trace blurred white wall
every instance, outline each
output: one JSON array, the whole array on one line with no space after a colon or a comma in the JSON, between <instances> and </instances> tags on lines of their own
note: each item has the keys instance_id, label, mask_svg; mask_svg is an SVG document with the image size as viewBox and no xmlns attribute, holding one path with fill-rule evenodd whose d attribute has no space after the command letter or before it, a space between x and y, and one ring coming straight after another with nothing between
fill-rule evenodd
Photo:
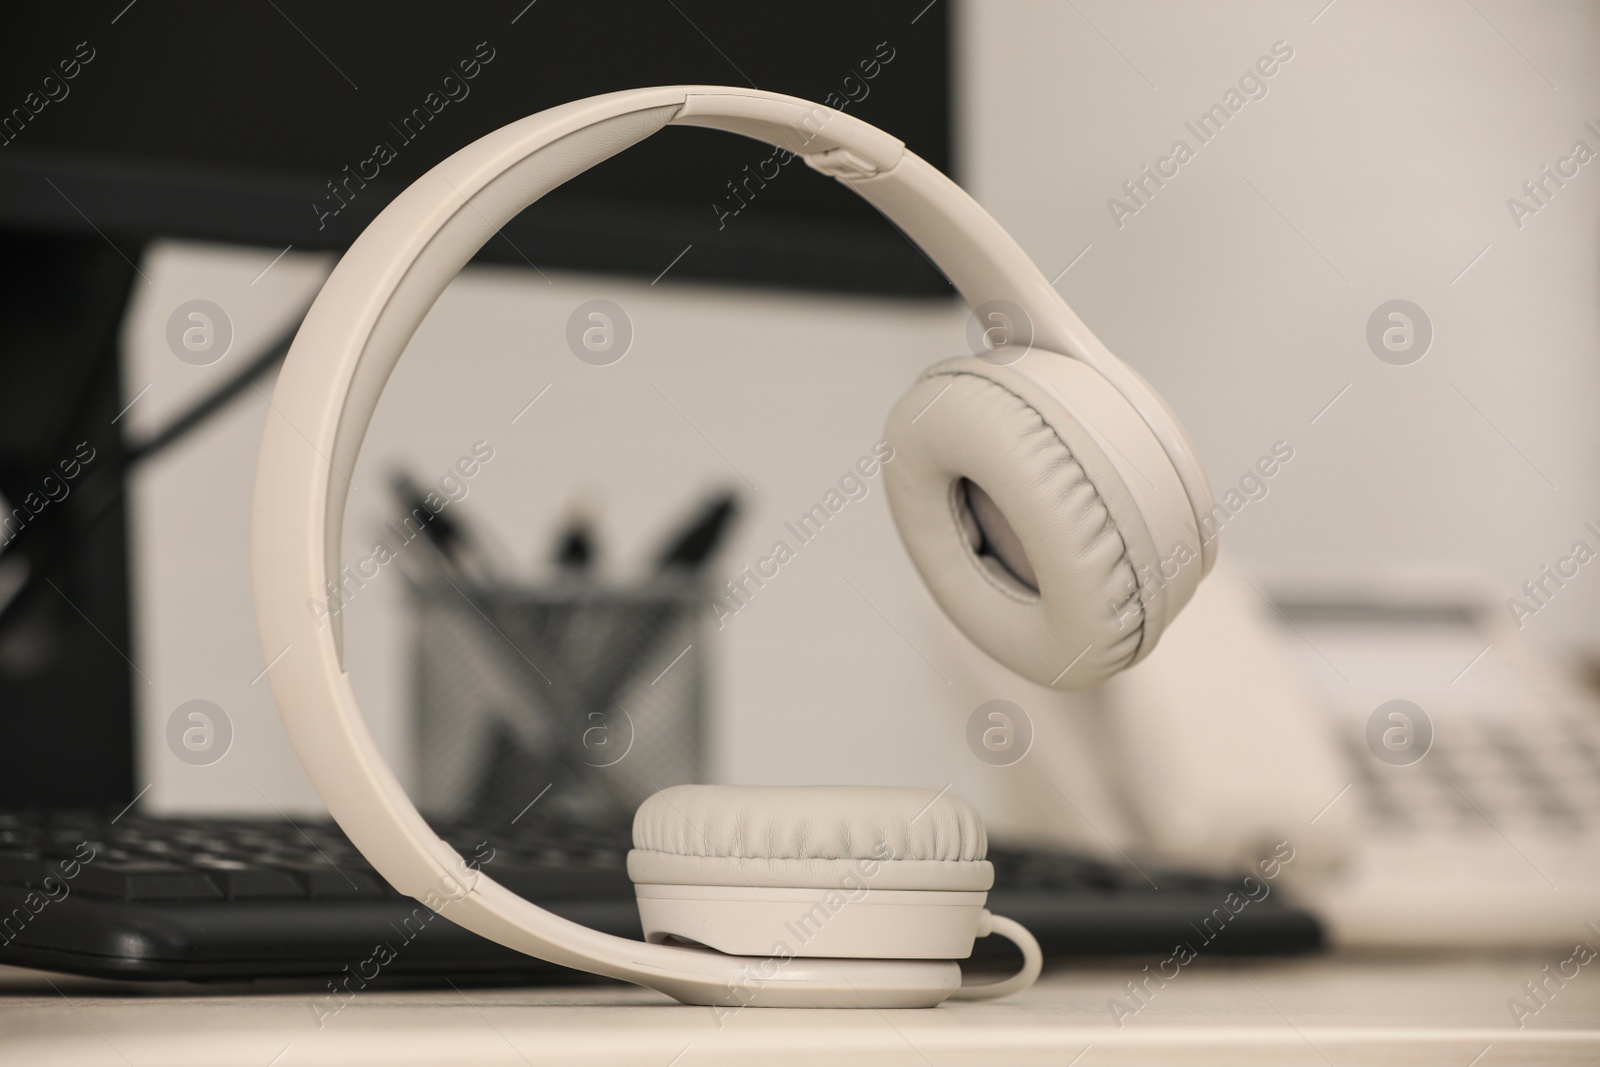
<instances>
[{"instance_id":1,"label":"blurred white wall","mask_svg":"<svg viewBox=\"0 0 1600 1067\"><path fill-rule=\"evenodd\" d=\"M1505 202L1582 138L1597 150L1596 15L1576 3L1532 12L1514 4L1240 3L1200 10L1186 4L965 4L957 22L962 177L1063 291L1093 328L1164 393L1190 428L1219 494L1282 439L1295 457L1226 529L1224 552L1246 561L1305 564L1454 563L1484 567L1511 591L1598 519L1596 231L1600 162L1586 166L1518 229ZM777 533L878 439L887 410L923 365L964 349L960 307L734 290L474 267L457 280L423 324L385 395L354 478L346 553L363 548L390 507L383 483L393 462L435 478L480 438L497 450L463 505L529 574L575 489L600 501L608 562L624 577L701 490L742 485L749 506L723 562L730 571L764 553ZM1076 790L1095 770L1093 715L982 660L942 618L902 553L876 484L717 636L715 775L725 781L950 784L985 808L994 825L1062 834L1081 821L1042 782L1049 776L1084 803L1088 821L1108 831L1116 817ZM157 808L300 811L317 807L275 718L251 615L247 566L249 483L267 399L255 394L140 476L135 501L137 663L152 682L140 688L141 780ZM184 299L213 299L234 318L240 357L303 307L328 264L291 253L258 278L276 252L165 244L152 252L128 333L130 410L133 430L149 430L237 364L195 368L175 360L162 338L167 316ZM402 769L410 765L403 720L410 663L400 576L384 574L348 608L349 665L375 729ZM989 698L1013 699L1033 716L1052 760L989 768L966 750L966 717ZM196 696L221 704L236 725L233 751L211 767L186 767L167 753L162 729L173 707ZM621 304L636 326L632 352L608 369L579 363L562 340L568 314L595 296ZM1372 310L1396 297L1419 304L1434 325L1431 351L1410 367L1380 363L1364 339ZM1294 52L1207 145L1185 130L1281 40ZM1555 644L1592 641L1599 589L1576 581L1528 627ZM1120 227L1106 203L1182 138L1196 153Z\"/></svg>"}]
</instances>

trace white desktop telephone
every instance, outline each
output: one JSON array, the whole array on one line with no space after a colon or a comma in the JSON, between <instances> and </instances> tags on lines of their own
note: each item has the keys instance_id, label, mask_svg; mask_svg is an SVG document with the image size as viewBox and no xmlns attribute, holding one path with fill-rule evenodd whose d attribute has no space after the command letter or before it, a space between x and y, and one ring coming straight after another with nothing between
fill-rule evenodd
<instances>
[{"instance_id":1,"label":"white desktop telephone","mask_svg":"<svg viewBox=\"0 0 1600 1067\"><path fill-rule=\"evenodd\" d=\"M1338 944L1568 944L1600 915L1600 701L1566 671L1521 640L1501 599L1483 583L1446 576L1244 574L1221 565L1150 659L1107 683L1099 698L1112 774L1142 850L1163 860L1201 866L1240 866L1287 840L1296 852L1284 883L1321 914Z\"/></svg>"}]
</instances>

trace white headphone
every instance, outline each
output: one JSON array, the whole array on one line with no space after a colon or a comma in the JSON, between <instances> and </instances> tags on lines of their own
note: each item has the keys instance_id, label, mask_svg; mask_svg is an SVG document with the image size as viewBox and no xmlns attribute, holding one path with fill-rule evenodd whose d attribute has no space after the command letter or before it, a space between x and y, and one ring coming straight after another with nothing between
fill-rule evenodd
<instances>
[{"instance_id":1,"label":"white headphone","mask_svg":"<svg viewBox=\"0 0 1600 1067\"><path fill-rule=\"evenodd\" d=\"M983 910L993 876L980 817L960 798L918 789L677 786L650 797L637 812L629 864L648 941L642 943L581 927L516 896L471 866L428 827L379 753L343 667L342 617L312 610L338 572L348 480L386 380L416 328L449 282L498 229L550 190L670 124L726 129L789 150L863 196L916 242L998 335L996 351L931 367L890 414L887 436L897 456L884 470L892 513L913 560L949 617L988 654L1035 682L1064 689L1091 686L1146 655L1214 561L1215 540L1201 535L1214 506L1203 470L1170 409L1084 326L1011 237L959 187L892 137L861 120L803 100L754 90L683 85L604 94L547 110L491 133L447 158L399 195L350 246L309 311L280 373L262 442L254 501L252 560L259 632L280 714L301 762L341 829L388 882L483 937L547 961L652 987L689 1004L930 1007L952 995L997 996L1028 986L1039 972L1039 947L1021 926ZM991 931L1017 941L1026 963L1016 977L962 990L958 960Z\"/></svg>"}]
</instances>

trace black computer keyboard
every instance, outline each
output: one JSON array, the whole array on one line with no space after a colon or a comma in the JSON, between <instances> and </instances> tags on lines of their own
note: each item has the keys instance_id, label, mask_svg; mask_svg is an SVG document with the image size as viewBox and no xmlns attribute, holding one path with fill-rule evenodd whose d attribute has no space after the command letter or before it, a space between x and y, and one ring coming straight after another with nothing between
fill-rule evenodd
<instances>
[{"instance_id":1,"label":"black computer keyboard","mask_svg":"<svg viewBox=\"0 0 1600 1067\"><path fill-rule=\"evenodd\" d=\"M332 975L372 954L377 944L403 945L385 971L395 976L488 976L571 980L570 972L486 941L394 892L334 825L273 819L160 818L54 812L0 814L0 962L107 978L220 980ZM1167 953L1179 942L1197 943L1206 921L1240 885L1239 880L1106 863L1067 852L990 847L997 878L987 906L1028 926L1050 956ZM625 862L629 829L543 824L529 818L518 825L458 824L439 827L442 836L504 886L566 918L622 937L642 937ZM1323 943L1318 922L1274 893L1232 916L1204 950L1229 954L1278 954L1313 950Z\"/></svg>"}]
</instances>

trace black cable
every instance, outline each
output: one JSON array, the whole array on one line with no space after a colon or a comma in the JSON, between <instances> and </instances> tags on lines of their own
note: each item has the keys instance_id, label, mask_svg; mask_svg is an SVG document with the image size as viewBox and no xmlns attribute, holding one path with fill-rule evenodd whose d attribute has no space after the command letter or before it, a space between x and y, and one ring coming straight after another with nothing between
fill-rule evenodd
<instances>
[{"instance_id":1,"label":"black cable","mask_svg":"<svg viewBox=\"0 0 1600 1067\"><path fill-rule=\"evenodd\" d=\"M123 462L111 485L101 492L82 492L101 480L97 477L45 517L45 521L24 526L5 547L4 555L11 556L18 542L22 542L21 554L28 560L29 570L22 582L0 606L0 624L4 624L12 608L25 599L25 594L65 551L68 537L39 539L37 531L58 528L69 519L78 520L83 527L90 527L126 494L130 470L184 438L225 407L286 356L303 318L303 314L265 350L154 434L123 450Z\"/></svg>"},{"instance_id":2,"label":"black cable","mask_svg":"<svg viewBox=\"0 0 1600 1067\"><path fill-rule=\"evenodd\" d=\"M239 370L230 378L144 441L125 448L125 462L130 467L156 454L181 439L229 403L285 357L299 328L299 319L277 341Z\"/></svg>"}]
</instances>

